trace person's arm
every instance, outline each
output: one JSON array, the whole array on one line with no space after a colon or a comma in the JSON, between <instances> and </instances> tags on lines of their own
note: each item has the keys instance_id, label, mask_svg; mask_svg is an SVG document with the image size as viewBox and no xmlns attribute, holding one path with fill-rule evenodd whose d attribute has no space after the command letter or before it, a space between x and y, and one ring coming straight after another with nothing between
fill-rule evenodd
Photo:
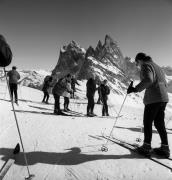
<instances>
[{"instance_id":1,"label":"person's arm","mask_svg":"<svg viewBox=\"0 0 172 180\"><path fill-rule=\"evenodd\" d=\"M76 79L75 78L75 82L79 87L80 85Z\"/></svg>"},{"instance_id":2,"label":"person's arm","mask_svg":"<svg viewBox=\"0 0 172 180\"><path fill-rule=\"evenodd\" d=\"M20 79L20 75L17 71L17 79L19 80Z\"/></svg>"},{"instance_id":3,"label":"person's arm","mask_svg":"<svg viewBox=\"0 0 172 180\"><path fill-rule=\"evenodd\" d=\"M136 92L140 92L149 87L154 81L152 68L147 65L143 65L141 70L142 76L141 82L135 87L136 91Z\"/></svg>"}]
</instances>

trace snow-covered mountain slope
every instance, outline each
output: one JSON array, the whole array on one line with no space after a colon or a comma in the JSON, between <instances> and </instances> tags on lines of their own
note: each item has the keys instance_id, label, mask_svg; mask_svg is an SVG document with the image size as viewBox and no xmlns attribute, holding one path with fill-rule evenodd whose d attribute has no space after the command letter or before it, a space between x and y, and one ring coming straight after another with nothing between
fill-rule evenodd
<instances>
[{"instance_id":1,"label":"snow-covered mountain slope","mask_svg":"<svg viewBox=\"0 0 172 180\"><path fill-rule=\"evenodd\" d=\"M40 70L18 70L19 73L21 77L19 81L20 82L22 82L19 84L23 84L22 85L38 89L41 89L42 87L42 86L44 79L47 75L51 75L51 73L47 71L39 69ZM3 69L0 69L0 76L4 76L4 74ZM1 81L5 81L5 78L1 79L0 80Z\"/></svg>"},{"instance_id":2,"label":"snow-covered mountain slope","mask_svg":"<svg viewBox=\"0 0 172 180\"><path fill-rule=\"evenodd\" d=\"M95 104L95 113L100 116L91 118L85 117L87 103L85 89L85 85L86 81L80 82L80 86L77 86L77 99L71 99L70 106L72 116L57 116L53 115L53 105L54 101L51 95L49 105L41 103L43 95L41 91L20 85L18 90L19 96L19 106L15 107L28 162L30 172L35 175L35 180L85 180L133 180L171 180L171 172L166 168L158 164L133 153L128 150L110 142L108 144L108 152L104 152L100 151L101 146L106 142L96 135L109 134L115 122L115 118L100 118L102 106ZM143 134L139 132L142 125L143 105L140 99L134 100L132 95L128 95L127 99L121 112L122 117L118 119L116 126L113 132L113 136L122 139L126 141L135 143L138 137L143 138ZM0 93L0 169L10 155L12 151L19 139L12 109L10 104L8 94L4 95ZM22 180L27 176L27 172L22 151L18 156L15 163L10 169L3 180ZM110 115L116 116L124 99L124 95L121 94L111 93L108 102ZM171 151L172 149L172 106L169 106L166 111L166 118L165 118L169 140ZM152 147L156 147L160 145L160 139L155 129L153 129ZM1 89L6 89L5 83L0 83ZM61 99L61 108L63 108L63 99ZM172 102L172 97L170 94L170 102ZM167 162L170 167L172 164ZM159 160L165 162L167 160Z\"/></svg>"}]
</instances>

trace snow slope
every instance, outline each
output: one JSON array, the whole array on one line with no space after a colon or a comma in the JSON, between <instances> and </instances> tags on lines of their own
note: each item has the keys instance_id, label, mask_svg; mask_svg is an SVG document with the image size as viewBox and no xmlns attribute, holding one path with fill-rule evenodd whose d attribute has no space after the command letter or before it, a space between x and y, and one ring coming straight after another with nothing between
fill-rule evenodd
<instances>
[{"instance_id":1,"label":"snow slope","mask_svg":"<svg viewBox=\"0 0 172 180\"><path fill-rule=\"evenodd\" d=\"M73 113L74 116L56 116L52 114L54 101L51 95L50 100L51 104L47 105L40 103L43 95L41 91L20 85L18 90L19 96L19 106L15 106L23 140L30 171L35 176L34 180L122 180L172 180L172 174L169 170L149 160L130 152L130 151L110 142L108 146L109 152L100 152L101 145L106 142L96 136L103 133L108 134L114 124L115 118L103 118L99 117L89 118L84 116L86 109L87 101L85 97L85 82L80 82L81 86L78 86L77 99L71 101L69 108L80 113L81 114ZM8 158L19 139L13 115L12 109L10 104L8 94L3 93L7 87L2 82L0 85L0 158L0 169ZM120 138L129 142L135 142L135 139L139 137L143 138L143 134L140 133L140 128L142 124L143 106L141 100L129 95L127 98L121 113L123 115L117 122L116 127L113 132L113 136ZM7 173L4 180L23 180L27 173L22 151L17 158L16 162ZM118 95L111 93L109 99L109 111L112 116L116 116L124 99L124 95ZM172 149L172 105L169 103L166 113L166 122L171 151ZM159 146L160 141L157 133L154 128L152 144L153 147ZM101 114L101 105L95 105L95 113L100 116ZM63 107L63 99L61 99L61 107ZM172 97L170 94L170 102L172 102ZM172 163L170 164L172 168Z\"/></svg>"}]
</instances>

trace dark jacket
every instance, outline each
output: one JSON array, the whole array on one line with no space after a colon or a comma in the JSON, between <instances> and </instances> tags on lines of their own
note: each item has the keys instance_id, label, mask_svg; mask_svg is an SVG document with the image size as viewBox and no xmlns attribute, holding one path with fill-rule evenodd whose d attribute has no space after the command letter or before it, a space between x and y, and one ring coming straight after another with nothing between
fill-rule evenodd
<instances>
[{"instance_id":1,"label":"dark jacket","mask_svg":"<svg viewBox=\"0 0 172 180\"><path fill-rule=\"evenodd\" d=\"M44 82L42 90L44 92L48 92L49 90L52 86L52 81L48 80Z\"/></svg>"},{"instance_id":2,"label":"dark jacket","mask_svg":"<svg viewBox=\"0 0 172 180\"><path fill-rule=\"evenodd\" d=\"M91 78L87 81L86 86L87 90L87 94L85 95L90 96L94 96L96 89L96 81L93 79Z\"/></svg>"},{"instance_id":3,"label":"dark jacket","mask_svg":"<svg viewBox=\"0 0 172 180\"><path fill-rule=\"evenodd\" d=\"M108 94L109 96L110 91L109 87L107 85L101 84L100 86L100 90L101 96L102 98L106 98L107 96Z\"/></svg>"},{"instance_id":4,"label":"dark jacket","mask_svg":"<svg viewBox=\"0 0 172 180\"><path fill-rule=\"evenodd\" d=\"M75 92L75 84L79 85L79 84L75 78L71 78L71 87Z\"/></svg>"},{"instance_id":5,"label":"dark jacket","mask_svg":"<svg viewBox=\"0 0 172 180\"><path fill-rule=\"evenodd\" d=\"M140 76L141 82L135 87L137 92L140 92L144 90L145 88L145 92L143 101L145 105L160 102L167 102L169 101L168 97L167 88L167 84L166 82L164 73L162 69L156 64L152 61L145 63L141 66Z\"/></svg>"},{"instance_id":6,"label":"dark jacket","mask_svg":"<svg viewBox=\"0 0 172 180\"><path fill-rule=\"evenodd\" d=\"M10 70L7 74L8 77L9 75L9 83L12 84L18 84L18 80L20 79L20 74L15 70Z\"/></svg>"}]
</instances>

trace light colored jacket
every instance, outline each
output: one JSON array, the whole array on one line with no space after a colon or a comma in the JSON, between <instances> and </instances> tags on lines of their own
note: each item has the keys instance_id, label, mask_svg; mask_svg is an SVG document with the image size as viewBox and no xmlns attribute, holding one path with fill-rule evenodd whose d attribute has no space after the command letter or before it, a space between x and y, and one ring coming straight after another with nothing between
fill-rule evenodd
<instances>
[{"instance_id":1,"label":"light colored jacket","mask_svg":"<svg viewBox=\"0 0 172 180\"><path fill-rule=\"evenodd\" d=\"M53 89L53 94L57 94L57 95L70 98L70 94L72 91L71 87L71 83L66 80L66 78L63 79L59 81L61 82L57 82Z\"/></svg>"},{"instance_id":2,"label":"light colored jacket","mask_svg":"<svg viewBox=\"0 0 172 180\"><path fill-rule=\"evenodd\" d=\"M168 102L169 100L167 90L167 84L163 70L156 64L152 61L144 63L141 67L140 76L141 82L135 87L137 92L140 92L144 90L145 88L145 92L143 101L145 105L154 103L163 102Z\"/></svg>"}]
</instances>

